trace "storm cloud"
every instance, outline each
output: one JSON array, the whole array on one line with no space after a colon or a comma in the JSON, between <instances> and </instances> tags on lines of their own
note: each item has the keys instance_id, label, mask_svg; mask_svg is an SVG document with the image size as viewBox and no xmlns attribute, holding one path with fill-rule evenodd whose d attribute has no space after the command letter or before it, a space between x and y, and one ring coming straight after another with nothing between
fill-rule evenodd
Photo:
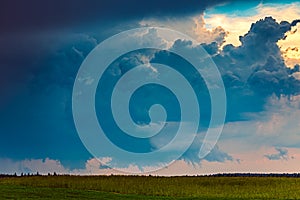
<instances>
[{"instance_id":1,"label":"storm cloud","mask_svg":"<svg viewBox=\"0 0 300 200\"><path fill-rule=\"evenodd\" d=\"M72 86L79 66L86 56L103 38L106 33L103 27L111 22L115 24L125 21L135 20L152 15L156 17L190 15L203 12L208 7L227 2L226 0L204 1L196 0L188 1L147 1L142 4L137 0L121 1L114 0L110 1L62 1L42 2L34 0L24 2L8 1L4 0L0 9L0 25L1 29L0 38L0 92L3 97L7 96L7 91L11 92L12 81L21 80L14 98L1 108L0 118L3 123L0 126L0 156L16 159L33 158L45 158L58 159L65 163L67 159L75 161L89 159L90 155L81 143L78 137L73 123L71 107ZM202 45L212 57L222 75L227 93L228 110L227 121L245 120L245 113L261 112L265 107L266 100L274 94L278 97L296 95L300 93L300 82L291 75L298 72L299 68L291 70L286 67L276 42L285 38L285 33L300 21L278 23L275 19L268 17L252 24L248 33L240 37L241 45L237 47L230 45L225 45L221 51L220 47L226 34L223 30L215 31L221 35L216 42ZM84 26L88 27L90 23L96 25L98 21L102 36L91 33L78 34L74 33L65 37L50 31L46 37L37 38L41 31L56 30L73 27ZM205 159L209 161L222 162L235 159L231 156L217 147ZM200 163L198 156L199 143L194 143L182 158L193 163ZM176 45L192 50L198 46L192 46L189 41L177 41ZM143 63L134 56L134 60L123 60L120 71L128 67L124 64ZM201 91L203 82L198 79L192 83ZM202 120L208 120L210 115L206 114ZM209 111L210 107L208 106L201 111ZM268 155L270 159L277 157L275 155ZM168 60L170 65L177 60ZM284 151L277 150L280 154L284 156ZM8 39L9 33L15 33ZM203 96L208 94L204 92Z\"/></svg>"},{"instance_id":2,"label":"storm cloud","mask_svg":"<svg viewBox=\"0 0 300 200\"><path fill-rule=\"evenodd\" d=\"M234 120L242 118L242 113L253 112L258 111L263 109L266 99L274 94L279 97L283 95L287 96L300 94L300 81L294 78L291 74L297 72L297 68L290 70L285 64L279 48L277 44L278 40L285 39L285 33L289 31L298 21L296 20L290 23L285 21L279 23L271 17L267 17L252 24L250 30L244 36L240 36L241 45L237 47L230 44L223 47L219 53L217 43L205 44L204 47L212 56L216 64L219 68L222 74L224 83L227 91L228 101L228 120Z\"/></svg>"}]
</instances>

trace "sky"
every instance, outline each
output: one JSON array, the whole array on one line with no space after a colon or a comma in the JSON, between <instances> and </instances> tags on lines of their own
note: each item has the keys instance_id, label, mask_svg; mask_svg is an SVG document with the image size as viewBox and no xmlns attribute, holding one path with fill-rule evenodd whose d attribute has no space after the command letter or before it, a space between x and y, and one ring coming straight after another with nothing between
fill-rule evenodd
<instances>
[{"instance_id":1,"label":"sky","mask_svg":"<svg viewBox=\"0 0 300 200\"><path fill-rule=\"evenodd\" d=\"M156 0L140 2L136 0L86 1L79 0L42 2L37 0L21 1L3 0L0 10L0 173L26 173L111 174L127 174L188 175L235 172L288 173L299 172L300 162L300 2L291 0L280 1L256 0L247 2L240 0L186 1Z\"/></svg>"}]
</instances>

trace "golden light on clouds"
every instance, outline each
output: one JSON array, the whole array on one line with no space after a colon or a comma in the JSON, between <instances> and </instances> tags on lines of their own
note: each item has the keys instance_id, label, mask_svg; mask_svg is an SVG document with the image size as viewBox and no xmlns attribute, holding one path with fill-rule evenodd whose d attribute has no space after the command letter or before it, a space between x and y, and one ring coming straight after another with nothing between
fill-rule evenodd
<instances>
[{"instance_id":1,"label":"golden light on clouds","mask_svg":"<svg viewBox=\"0 0 300 200\"><path fill-rule=\"evenodd\" d=\"M261 4L256 7L249 10L246 16L239 16L234 13L228 14L220 14L204 15L205 20L207 28L211 28L220 26L225 29L228 33L226 36L226 41L223 45L229 44L233 44L234 46L238 46L241 44L239 40L239 36L242 36L248 32L251 25L257 21L266 17L271 16L277 20L277 22L286 21L291 22L296 19L300 19L300 3L295 3L287 5L278 5L274 6L274 4ZM281 48L282 52L285 62L288 67L294 67L295 64L300 64L300 23L287 33L287 38L278 42L279 47Z\"/></svg>"},{"instance_id":2,"label":"golden light on clouds","mask_svg":"<svg viewBox=\"0 0 300 200\"><path fill-rule=\"evenodd\" d=\"M212 41L216 41L219 45L223 44L225 41L224 39L228 33L222 26L217 26L211 29L207 29L205 26L205 21L202 14L198 17L194 18L195 27L193 31L194 31L198 41L208 43Z\"/></svg>"},{"instance_id":3,"label":"golden light on clouds","mask_svg":"<svg viewBox=\"0 0 300 200\"><path fill-rule=\"evenodd\" d=\"M220 26L225 29L228 33L226 37L226 43L224 44L232 44L236 46L240 45L239 37L240 35L244 35L249 29L249 25L257 20L250 18L244 18L242 19L237 17L233 17L222 14L218 14L218 15L209 16L209 17L205 15L205 20L207 27L207 28L216 27Z\"/></svg>"},{"instance_id":4,"label":"golden light on clouds","mask_svg":"<svg viewBox=\"0 0 300 200\"><path fill-rule=\"evenodd\" d=\"M229 15L224 14L204 15L205 20L206 24L209 28L214 27L222 26L225 30L229 32L226 38L226 44L232 44L236 46L240 46L239 36L242 36L248 32L251 25L253 23L268 16L272 16L274 18L279 22L282 21L286 21L290 22L296 19L300 18L300 3L295 4L283 5L274 7L274 6L263 5L261 4L256 7L249 10L249 13L253 13L253 15L243 16L238 16L233 13Z\"/></svg>"},{"instance_id":5,"label":"golden light on clouds","mask_svg":"<svg viewBox=\"0 0 300 200\"><path fill-rule=\"evenodd\" d=\"M281 40L278 42L278 46L279 45L284 59L287 66L291 68L293 68L296 64L300 64L300 23L298 23L297 26L293 27L291 31L290 31L286 34L286 38L285 40Z\"/></svg>"},{"instance_id":6,"label":"golden light on clouds","mask_svg":"<svg viewBox=\"0 0 300 200\"><path fill-rule=\"evenodd\" d=\"M152 26L165 27L180 31L181 32L190 36L197 40L200 43L210 43L215 41L219 44L223 43L224 42L224 38L227 34L223 27L219 26L219 25L210 29L207 29L206 26L205 20L203 16L203 14L201 14L194 17L190 17L192 16L185 17L178 19L175 20L171 18L168 18L163 21L155 19L150 18L146 18L139 22L140 25L144 27L145 26L147 27Z\"/></svg>"}]
</instances>

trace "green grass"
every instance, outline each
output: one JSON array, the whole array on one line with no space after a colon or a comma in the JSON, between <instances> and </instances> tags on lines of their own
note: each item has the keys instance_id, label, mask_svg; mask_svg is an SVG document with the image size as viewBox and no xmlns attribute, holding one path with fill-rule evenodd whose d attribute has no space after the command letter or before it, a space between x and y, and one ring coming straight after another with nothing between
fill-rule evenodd
<instances>
[{"instance_id":1,"label":"green grass","mask_svg":"<svg viewBox=\"0 0 300 200\"><path fill-rule=\"evenodd\" d=\"M0 199L87 199L300 199L300 178L272 177L151 177L129 176L35 176L31 177L0 178Z\"/></svg>"}]
</instances>

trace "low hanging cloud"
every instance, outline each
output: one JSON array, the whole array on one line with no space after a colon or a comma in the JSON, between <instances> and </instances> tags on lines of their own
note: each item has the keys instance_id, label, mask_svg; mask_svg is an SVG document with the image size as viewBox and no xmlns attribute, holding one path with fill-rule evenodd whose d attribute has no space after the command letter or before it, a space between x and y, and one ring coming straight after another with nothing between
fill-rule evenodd
<instances>
[{"instance_id":1,"label":"low hanging cloud","mask_svg":"<svg viewBox=\"0 0 300 200\"><path fill-rule=\"evenodd\" d=\"M3 174L11 174L15 173L19 174L23 173L27 174L28 173L36 173L45 174L57 172L56 173L64 174L68 172L68 170L63 166L59 160L55 160L47 158L45 159L27 159L19 161L17 161L9 159L0 159L0 164L1 162L0 168L0 172Z\"/></svg>"},{"instance_id":2,"label":"low hanging cloud","mask_svg":"<svg viewBox=\"0 0 300 200\"><path fill-rule=\"evenodd\" d=\"M38 173L43 175L47 175L48 173L52 174L56 173L57 174L67 174L84 175L101 174L108 175L114 173L118 173L117 171L109 168L107 165L111 160L111 158L108 157L99 159L93 158L85 161L84 167L80 168L70 168L65 165L59 160L47 158L43 159L28 159L20 160L4 159L0 159L0 174L11 174L16 173L20 175L21 173L26 174L31 173L29 174L34 174Z\"/></svg>"},{"instance_id":3,"label":"low hanging cloud","mask_svg":"<svg viewBox=\"0 0 300 200\"><path fill-rule=\"evenodd\" d=\"M288 150L283 148L276 147L275 150L279 153L266 155L264 156L270 160L287 160L288 158Z\"/></svg>"}]
</instances>

